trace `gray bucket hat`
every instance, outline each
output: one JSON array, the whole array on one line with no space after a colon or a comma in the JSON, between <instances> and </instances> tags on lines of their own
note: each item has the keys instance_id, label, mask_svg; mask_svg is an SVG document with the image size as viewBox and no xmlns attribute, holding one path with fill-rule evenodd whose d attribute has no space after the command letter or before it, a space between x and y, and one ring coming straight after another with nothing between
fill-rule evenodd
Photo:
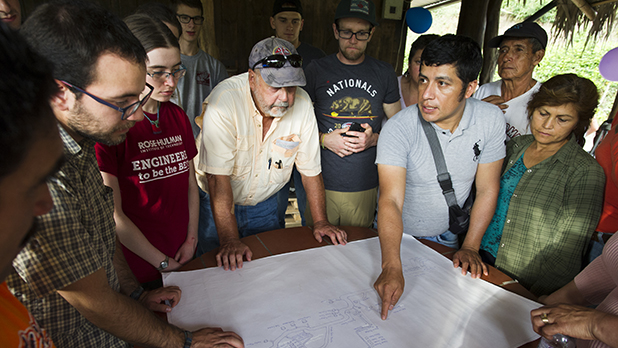
<instances>
[{"instance_id":1,"label":"gray bucket hat","mask_svg":"<svg viewBox=\"0 0 618 348\"><path fill-rule=\"evenodd\" d=\"M264 81L270 86L278 88L283 87L302 86L306 86L306 79L302 67L293 67L288 60L282 68L262 67L258 65L254 70L259 70ZM255 64L268 57L274 55L278 55L289 56L298 54L296 50L292 44L285 40L272 36L257 43L252 49L249 58L249 68L252 70Z\"/></svg>"}]
</instances>

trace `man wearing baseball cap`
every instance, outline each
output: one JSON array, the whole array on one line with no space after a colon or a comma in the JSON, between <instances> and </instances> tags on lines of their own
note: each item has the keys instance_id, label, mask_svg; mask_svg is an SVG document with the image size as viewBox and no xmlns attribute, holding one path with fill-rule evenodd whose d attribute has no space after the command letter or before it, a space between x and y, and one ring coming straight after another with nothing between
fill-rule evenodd
<instances>
[{"instance_id":1,"label":"man wearing baseball cap","mask_svg":"<svg viewBox=\"0 0 618 348\"><path fill-rule=\"evenodd\" d=\"M220 244L220 248L216 256L218 265L231 270L242 267L243 257L250 262L252 253L248 246L241 242L240 238L261 232L279 228L276 193L288 182L294 165L302 175L302 180L307 193L309 206L315 211L316 222L313 232L316 239L321 242L323 236L329 236L334 244L345 244L347 236L345 232L329 224L326 218L319 152L318 132L310 97L299 87L306 84L301 58L292 44L285 40L272 37L258 42L251 51L248 72L225 80L216 87L204 102L202 110L203 120L202 143L200 147L198 168L207 175L199 176L203 186L208 186L212 209L218 235L209 236L198 242Z\"/></svg>"},{"instance_id":2,"label":"man wearing baseball cap","mask_svg":"<svg viewBox=\"0 0 618 348\"><path fill-rule=\"evenodd\" d=\"M507 123L506 127L507 141L514 137L530 133L528 122L527 104L533 94L539 90L541 84L533 79L534 68L540 63L544 56L548 38L547 34L544 29L534 22L523 22L514 25L503 34L492 39L488 42L489 47L499 48L498 65L498 73L501 79L497 81L480 86L473 98L488 102L498 106L503 110Z\"/></svg>"},{"instance_id":3,"label":"man wearing baseball cap","mask_svg":"<svg viewBox=\"0 0 618 348\"><path fill-rule=\"evenodd\" d=\"M314 61L305 69L307 76L307 85L305 89L313 100L320 133L322 168L326 193L326 203L328 219L332 224L371 227L374 219L377 199L378 175L375 163L377 142L383 119L391 117L401 109L396 75L392 66L365 54L367 46L371 39L377 25L375 5L369 0L342 0L337 7L333 27L334 36L338 41L339 49L338 53ZM310 226L313 212L311 205L306 214L307 222Z\"/></svg>"},{"instance_id":4,"label":"man wearing baseball cap","mask_svg":"<svg viewBox=\"0 0 618 348\"><path fill-rule=\"evenodd\" d=\"M273 7L273 13L270 19L271 28L275 31L275 36L285 40L293 44L298 53L303 59L303 68L307 67L312 60L321 58L327 55L322 50L305 42L301 42L299 37L304 25L303 12L302 5L300 0L275 0Z\"/></svg>"}]
</instances>

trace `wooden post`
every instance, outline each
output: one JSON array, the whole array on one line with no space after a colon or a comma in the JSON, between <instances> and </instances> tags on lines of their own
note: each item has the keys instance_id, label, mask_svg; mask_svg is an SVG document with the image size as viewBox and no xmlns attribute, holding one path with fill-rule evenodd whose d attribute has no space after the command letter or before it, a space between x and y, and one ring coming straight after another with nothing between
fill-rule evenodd
<instances>
[{"instance_id":1,"label":"wooden post","mask_svg":"<svg viewBox=\"0 0 618 348\"><path fill-rule=\"evenodd\" d=\"M475 40L482 48L486 23L486 17L489 0L462 0L457 30L457 34L467 36Z\"/></svg>"},{"instance_id":2,"label":"wooden post","mask_svg":"<svg viewBox=\"0 0 618 348\"><path fill-rule=\"evenodd\" d=\"M499 35L500 10L503 0L495 0L489 2L487 10L487 17L483 48L483 66L479 80L480 84L491 82L496 68L498 52L496 48L487 47L487 43L493 38Z\"/></svg>"},{"instance_id":3,"label":"wooden post","mask_svg":"<svg viewBox=\"0 0 618 348\"><path fill-rule=\"evenodd\" d=\"M199 46L206 52L210 55L219 60L219 50L216 41L215 23L214 16L214 7L213 0L201 0L203 9L204 22L201 29L201 33L199 41Z\"/></svg>"}]
</instances>

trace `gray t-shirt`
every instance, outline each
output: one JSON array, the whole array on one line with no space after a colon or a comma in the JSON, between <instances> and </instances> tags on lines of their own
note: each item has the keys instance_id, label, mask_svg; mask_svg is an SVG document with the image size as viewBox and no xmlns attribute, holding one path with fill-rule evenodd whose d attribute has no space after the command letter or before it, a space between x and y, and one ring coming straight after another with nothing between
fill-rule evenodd
<instances>
[{"instance_id":1,"label":"gray t-shirt","mask_svg":"<svg viewBox=\"0 0 618 348\"><path fill-rule=\"evenodd\" d=\"M191 122L194 138L200 133L200 128L195 122L195 118L201 114L201 107L204 100L210 93L213 88L220 82L228 77L227 71L224 65L219 61L200 49L197 54L192 56L181 55L181 60L183 64L187 69L185 76L179 80L177 88L179 93L175 93L171 101L183 108Z\"/></svg>"},{"instance_id":2,"label":"gray t-shirt","mask_svg":"<svg viewBox=\"0 0 618 348\"><path fill-rule=\"evenodd\" d=\"M305 89L313 100L319 131L325 133L346 127L355 122L360 124L367 123L371 126L374 133L380 133L384 115L383 104L392 104L399 100L398 86L394 69L387 63L368 56L359 65L348 65L341 63L335 54L314 61L305 70L307 81ZM372 189L378 186L377 168L375 162L376 147L371 147L363 151L342 158L328 149L321 149L322 170L324 183L326 190L342 192L357 192Z\"/></svg>"},{"instance_id":3,"label":"gray t-shirt","mask_svg":"<svg viewBox=\"0 0 618 348\"><path fill-rule=\"evenodd\" d=\"M448 230L449 223L448 206L440 188L431 149L419 119L417 106L413 105L396 114L386 123L378 141L376 163L406 168L406 186L402 217L405 233L416 236L437 236ZM464 113L458 127L453 134L448 130L444 130L432 123L441 145L447 167L451 177L458 203L462 206L470 193L479 163L489 163L505 158L505 122L503 114L497 106L470 98L466 102Z\"/></svg>"}]
</instances>

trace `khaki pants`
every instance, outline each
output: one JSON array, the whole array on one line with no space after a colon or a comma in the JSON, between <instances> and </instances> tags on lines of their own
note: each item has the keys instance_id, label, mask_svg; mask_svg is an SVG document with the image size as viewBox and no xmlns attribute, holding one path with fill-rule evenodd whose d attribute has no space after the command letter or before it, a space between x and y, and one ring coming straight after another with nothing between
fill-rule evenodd
<instances>
[{"instance_id":1,"label":"khaki pants","mask_svg":"<svg viewBox=\"0 0 618 348\"><path fill-rule=\"evenodd\" d=\"M356 192L342 192L325 190L326 196L326 208L328 221L335 226L347 226L372 227L373 222L376 210L378 187L369 190ZM308 226L313 226L313 221L309 205L307 205L305 216Z\"/></svg>"}]
</instances>

